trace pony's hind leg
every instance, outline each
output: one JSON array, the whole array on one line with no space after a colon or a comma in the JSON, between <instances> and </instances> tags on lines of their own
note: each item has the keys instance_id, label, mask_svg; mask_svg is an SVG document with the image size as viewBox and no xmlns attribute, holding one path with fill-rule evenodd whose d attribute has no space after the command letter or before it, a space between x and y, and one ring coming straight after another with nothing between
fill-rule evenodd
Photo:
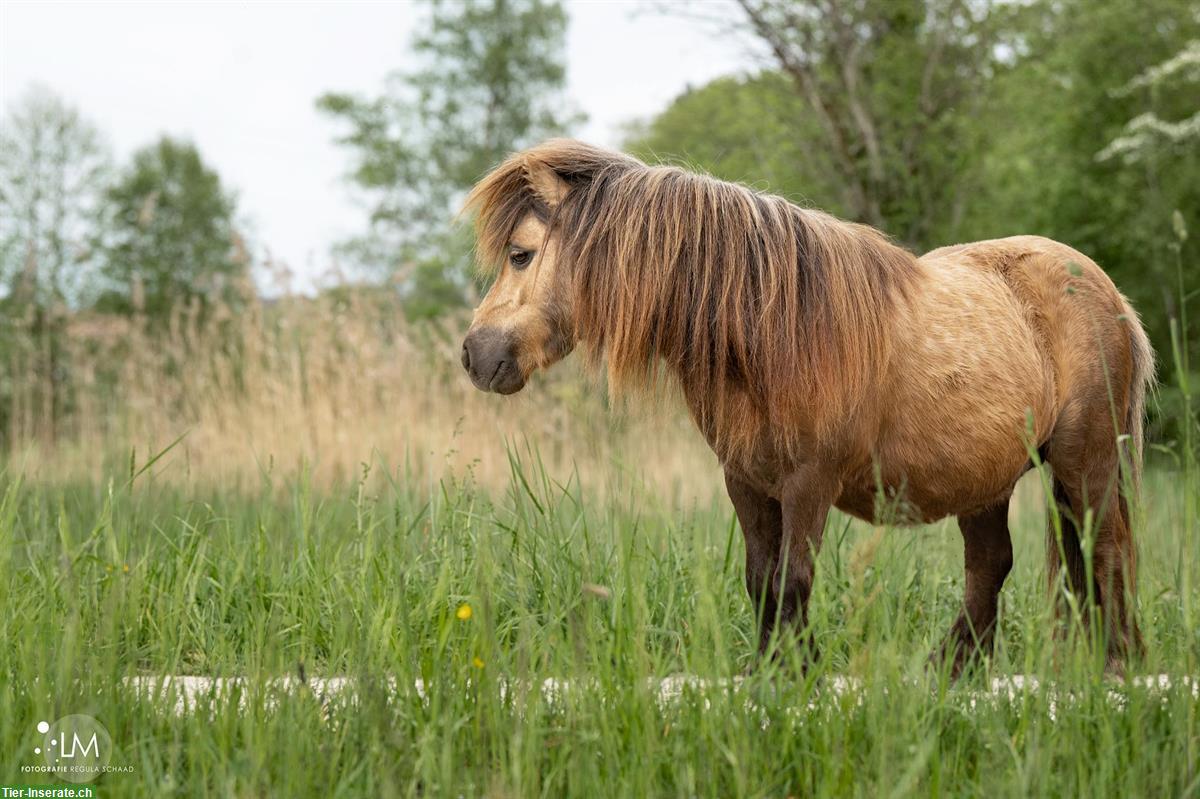
<instances>
[{"instance_id":1,"label":"pony's hind leg","mask_svg":"<svg viewBox=\"0 0 1200 799\"><path fill-rule=\"evenodd\" d=\"M994 505L973 513L959 516L958 520L964 544L964 562L966 585L962 610L940 647L931 657L936 665L950 660L951 677L957 677L976 655L991 653L998 612L998 598L1004 582L1012 568L1013 552L1007 521L1009 498L1005 497Z\"/></svg>"},{"instance_id":2,"label":"pony's hind leg","mask_svg":"<svg viewBox=\"0 0 1200 799\"><path fill-rule=\"evenodd\" d=\"M1083 619L1086 623L1089 614L1082 603L1095 596L1089 593L1087 571L1079 531L1075 523L1071 502L1061 481L1053 479L1054 515L1047 518L1046 548L1047 577L1057 616L1061 619L1071 614L1071 599L1081 604Z\"/></svg>"},{"instance_id":3,"label":"pony's hind leg","mask_svg":"<svg viewBox=\"0 0 1200 799\"><path fill-rule=\"evenodd\" d=\"M1056 429L1046 453L1054 475L1054 492L1060 520L1061 538L1057 535L1052 518L1046 548L1052 590L1065 592L1057 599L1060 616L1067 607L1066 592L1070 592L1085 625L1089 624L1093 609L1099 611L1105 640L1107 668L1118 671L1127 657L1141 653L1142 641L1134 613L1135 553L1130 526L1129 506L1121 492L1118 452L1111 422L1098 422L1092 429L1066 436ZM1058 571L1065 566L1063 585L1058 586Z\"/></svg>"}]
</instances>

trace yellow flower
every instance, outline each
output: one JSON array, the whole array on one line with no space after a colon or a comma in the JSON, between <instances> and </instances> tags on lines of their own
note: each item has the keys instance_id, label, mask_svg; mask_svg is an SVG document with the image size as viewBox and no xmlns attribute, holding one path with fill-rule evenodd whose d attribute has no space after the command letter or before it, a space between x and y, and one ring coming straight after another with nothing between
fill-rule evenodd
<instances>
[{"instance_id":1,"label":"yellow flower","mask_svg":"<svg viewBox=\"0 0 1200 799\"><path fill-rule=\"evenodd\" d=\"M124 564L123 567L123 572L127 573L131 570L128 564Z\"/></svg>"},{"instance_id":2,"label":"yellow flower","mask_svg":"<svg viewBox=\"0 0 1200 799\"><path fill-rule=\"evenodd\" d=\"M472 660L473 665L478 669L483 669L485 664L482 659L477 656Z\"/></svg>"},{"instance_id":3,"label":"yellow flower","mask_svg":"<svg viewBox=\"0 0 1200 799\"><path fill-rule=\"evenodd\" d=\"M472 616L472 607L468 604L464 603L457 608L456 615L457 619L464 621L469 620Z\"/></svg>"}]
</instances>

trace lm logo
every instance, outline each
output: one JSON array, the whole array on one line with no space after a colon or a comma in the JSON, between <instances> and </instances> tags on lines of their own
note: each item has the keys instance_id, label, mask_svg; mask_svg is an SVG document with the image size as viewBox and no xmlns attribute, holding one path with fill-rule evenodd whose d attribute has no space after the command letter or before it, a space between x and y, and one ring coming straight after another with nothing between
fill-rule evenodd
<instances>
[{"instance_id":1,"label":"lm logo","mask_svg":"<svg viewBox=\"0 0 1200 799\"><path fill-rule=\"evenodd\" d=\"M51 724L45 721L38 722L37 730L42 736L42 745L34 748L35 754L43 755L48 771L55 773L61 778L76 783L90 782L106 770L112 753L111 737L106 729L98 720L86 715L76 714L66 716Z\"/></svg>"}]
</instances>

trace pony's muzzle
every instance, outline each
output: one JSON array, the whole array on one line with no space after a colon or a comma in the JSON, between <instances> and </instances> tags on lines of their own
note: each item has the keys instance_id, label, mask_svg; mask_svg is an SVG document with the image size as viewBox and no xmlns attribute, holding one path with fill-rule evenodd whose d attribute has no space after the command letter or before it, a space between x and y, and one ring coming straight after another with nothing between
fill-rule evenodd
<instances>
[{"instance_id":1,"label":"pony's muzzle","mask_svg":"<svg viewBox=\"0 0 1200 799\"><path fill-rule=\"evenodd\" d=\"M524 386L525 380L518 365L515 350L509 337L495 328L486 327L470 331L464 340L461 358L463 365L476 388L501 394L513 394Z\"/></svg>"}]
</instances>

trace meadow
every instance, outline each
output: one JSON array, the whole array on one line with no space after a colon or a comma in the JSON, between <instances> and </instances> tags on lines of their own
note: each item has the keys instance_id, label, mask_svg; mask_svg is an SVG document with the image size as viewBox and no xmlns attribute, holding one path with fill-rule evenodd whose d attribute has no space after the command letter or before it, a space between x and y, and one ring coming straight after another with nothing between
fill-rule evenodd
<instances>
[{"instance_id":1,"label":"meadow","mask_svg":"<svg viewBox=\"0 0 1200 799\"><path fill-rule=\"evenodd\" d=\"M455 371L449 335L387 329L384 315L339 303L245 313L233 356L202 329L180 324L122 358L98 358L95 329L78 348L80 362L118 364L122 373L87 377L69 401L74 411L51 444L37 423L37 382L25 381L24 437L0 473L0 784L39 783L36 723L78 712L102 721L116 747L110 764L128 767L94 782L98 796L1119 796L1188 797L1200 791L1200 694L1184 678L1200 675L1200 565L1196 541L1200 483L1190 463L1159 454L1147 475L1139 531L1141 620L1149 654L1124 680L1111 677L1077 625L1056 632L1043 563L1047 515L1037 472L1024 479L1010 517L1017 561L1004 591L998 650L988 666L954 684L925 664L962 602L962 543L954 522L897 530L830 517L819 565L811 619L822 657L805 672L793 651L755 668L753 610L742 587L742 540L711 455L669 399L657 408L612 409L600 386L569 371L545 378L514 403L476 394ZM163 674L243 678L232 694L192 696L181 714L177 690L139 691L136 682ZM703 679L664 700L658 682L682 674ZM350 678L352 688L332 694L303 687L333 676ZM1038 677L997 696L989 684L1013 674ZM1147 688L1136 675L1170 675L1170 683Z\"/></svg>"},{"instance_id":2,"label":"meadow","mask_svg":"<svg viewBox=\"0 0 1200 799\"><path fill-rule=\"evenodd\" d=\"M109 770L91 783L96 797L600 797L1200 797L1200 370L1200 329L1186 319L1200 291L1194 233L1200 213L1200 5L1193 0L741 0L719 3L540 0L413 0L403 3L75 3L0 2L0 721L0 799L16 785L62 785L45 766L67 750L63 730L103 730ZM668 385L637 401L619 400L573 356L511 398L475 391L460 365L462 339L483 290L460 203L478 180L512 152L564 134L742 184L881 229L911 251L1032 232L1079 247L1129 296L1158 351L1160 388L1150 400L1146 474L1134 514L1145 659L1111 675L1078 601L1059 619L1062 584L1047 585L1044 554L1054 521L1038 470L1023 478L1009 513L1016 563L1003 591L996 654L956 682L930 660L963 603L963 545L955 520L907 529L829 516L809 613L817 661L784 638L773 661L758 659L755 612L743 586L745 547L716 461ZM721 288L767 229L703 211L664 226L662 247L694 227L695 249L730 253ZM814 268L804 233L799 278L749 280L746 286L842 284Z\"/></svg>"}]
</instances>

